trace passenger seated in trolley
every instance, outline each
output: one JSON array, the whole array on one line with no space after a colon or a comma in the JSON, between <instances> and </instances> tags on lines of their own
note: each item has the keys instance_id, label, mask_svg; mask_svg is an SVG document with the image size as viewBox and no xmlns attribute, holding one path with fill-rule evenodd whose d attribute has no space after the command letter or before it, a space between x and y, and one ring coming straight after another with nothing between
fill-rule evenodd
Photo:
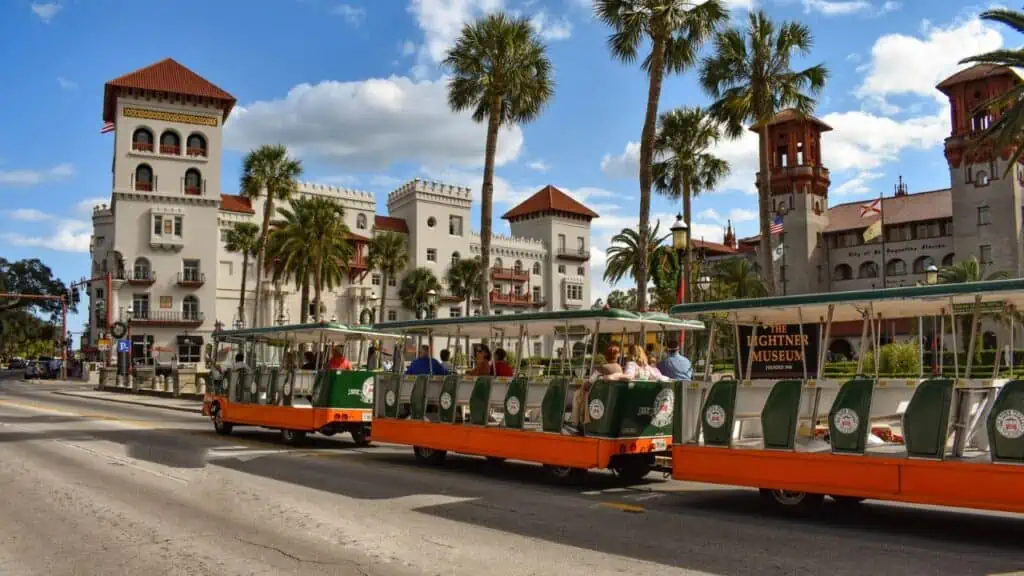
<instances>
[{"instance_id":1,"label":"passenger seated in trolley","mask_svg":"<svg viewBox=\"0 0 1024 576\"><path fill-rule=\"evenodd\" d=\"M336 345L333 350L333 353L329 361L329 365L328 366L330 370L352 370L352 363L345 357L344 347L341 345Z\"/></svg>"},{"instance_id":2,"label":"passenger seated in trolley","mask_svg":"<svg viewBox=\"0 0 1024 576\"><path fill-rule=\"evenodd\" d=\"M493 370L491 364L491 353L489 347L482 344L476 349L474 370L467 372L467 375L472 376L488 376L493 374Z\"/></svg>"},{"instance_id":3,"label":"passenger seated in trolley","mask_svg":"<svg viewBox=\"0 0 1024 576\"><path fill-rule=\"evenodd\" d=\"M423 375L427 374L438 375L448 375L449 371L437 360L430 356L430 347L427 345L421 345L420 350L419 357L410 364L406 371L406 375Z\"/></svg>"},{"instance_id":4,"label":"passenger seated in trolley","mask_svg":"<svg viewBox=\"0 0 1024 576\"><path fill-rule=\"evenodd\" d=\"M514 373L513 368L506 362L507 352L502 348L497 348L494 353L494 375L500 377L513 377Z\"/></svg>"},{"instance_id":5,"label":"passenger seated in trolley","mask_svg":"<svg viewBox=\"0 0 1024 576\"><path fill-rule=\"evenodd\" d=\"M639 344L634 344L627 347L625 375L624 379L650 381L660 381L662 382L671 381L671 378L663 375L657 367L649 363L648 358L643 348Z\"/></svg>"},{"instance_id":6,"label":"passenger seated in trolley","mask_svg":"<svg viewBox=\"0 0 1024 576\"><path fill-rule=\"evenodd\" d=\"M589 415L586 409L588 395L592 384L600 379L615 380L624 379L625 375L618 361L620 352L618 345L610 344L604 353L605 364L595 366L590 376L575 392L573 398L571 421L578 429L579 434L583 433L582 425L589 421Z\"/></svg>"}]
</instances>

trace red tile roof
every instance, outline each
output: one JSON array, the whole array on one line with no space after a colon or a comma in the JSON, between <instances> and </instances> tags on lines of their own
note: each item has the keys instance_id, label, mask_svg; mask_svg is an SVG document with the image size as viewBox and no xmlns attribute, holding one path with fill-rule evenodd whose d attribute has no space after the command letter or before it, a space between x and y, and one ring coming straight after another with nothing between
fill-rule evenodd
<instances>
[{"instance_id":1,"label":"red tile roof","mask_svg":"<svg viewBox=\"0 0 1024 576\"><path fill-rule=\"evenodd\" d=\"M882 208L885 225L952 218L951 190L947 189L883 198ZM878 216L861 218L860 210L862 206L872 201L871 199L832 206L828 211L829 223L822 233L829 233L866 228L877 220Z\"/></svg>"},{"instance_id":2,"label":"red tile roof","mask_svg":"<svg viewBox=\"0 0 1024 576\"><path fill-rule=\"evenodd\" d=\"M366 242L366 243L370 242L370 238L365 236L348 231L346 234L346 239L355 241L360 242Z\"/></svg>"},{"instance_id":3,"label":"red tile roof","mask_svg":"<svg viewBox=\"0 0 1024 576\"><path fill-rule=\"evenodd\" d=\"M737 250L724 244L693 239L695 240L691 240L691 245L692 249L703 250L710 252L715 252L721 254L733 254L737 253Z\"/></svg>"},{"instance_id":4,"label":"red tile roof","mask_svg":"<svg viewBox=\"0 0 1024 576\"><path fill-rule=\"evenodd\" d=\"M153 64L136 70L106 83L104 91L103 120L109 122L114 121L116 105L116 99L119 89L134 89L213 99L219 102L226 119L236 102L233 96L172 59L168 58Z\"/></svg>"},{"instance_id":5,"label":"red tile roof","mask_svg":"<svg viewBox=\"0 0 1024 576\"><path fill-rule=\"evenodd\" d=\"M797 110L791 108L780 111L768 124L770 126L793 121L798 121L806 118L808 120L821 127L822 132L832 131L831 127L816 117L809 115L805 117ZM750 130L755 132L760 128L760 123L750 126Z\"/></svg>"},{"instance_id":6,"label":"red tile roof","mask_svg":"<svg viewBox=\"0 0 1024 576\"><path fill-rule=\"evenodd\" d=\"M978 64L961 70L942 81L935 87L939 90L945 92L952 86L963 83L983 79L989 77L1007 75L1012 75L1019 78L1020 76L1015 70L1009 67L1001 66L990 64Z\"/></svg>"},{"instance_id":7,"label":"red tile roof","mask_svg":"<svg viewBox=\"0 0 1024 576\"><path fill-rule=\"evenodd\" d=\"M409 230L407 223L404 219L386 216L375 215L375 228L379 230L385 230L408 234Z\"/></svg>"},{"instance_id":8,"label":"red tile roof","mask_svg":"<svg viewBox=\"0 0 1024 576\"><path fill-rule=\"evenodd\" d=\"M567 213L582 216L590 219L599 217L599 215L552 185L548 185L504 214L501 218L511 220L535 213L556 212Z\"/></svg>"},{"instance_id":9,"label":"red tile roof","mask_svg":"<svg viewBox=\"0 0 1024 576\"><path fill-rule=\"evenodd\" d=\"M242 196L221 194L221 202L220 209L225 211L249 214L256 214L252 207L250 199Z\"/></svg>"}]
</instances>

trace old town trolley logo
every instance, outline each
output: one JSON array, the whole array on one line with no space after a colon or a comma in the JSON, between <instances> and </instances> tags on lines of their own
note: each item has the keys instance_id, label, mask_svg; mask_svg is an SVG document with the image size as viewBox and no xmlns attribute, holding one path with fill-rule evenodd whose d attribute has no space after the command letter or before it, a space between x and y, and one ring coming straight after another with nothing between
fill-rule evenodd
<instances>
[{"instance_id":1,"label":"old town trolley logo","mask_svg":"<svg viewBox=\"0 0 1024 576\"><path fill-rule=\"evenodd\" d=\"M594 399L589 403L588 410L590 416L592 420L600 420L604 415L605 411L605 407L603 402L599 399Z\"/></svg>"},{"instance_id":2,"label":"old town trolley logo","mask_svg":"<svg viewBox=\"0 0 1024 576\"><path fill-rule=\"evenodd\" d=\"M833 423L838 432L845 434L852 434L856 432L859 426L859 418L854 410L847 408L843 408L837 411L833 419Z\"/></svg>"},{"instance_id":3,"label":"old town trolley logo","mask_svg":"<svg viewBox=\"0 0 1024 576\"><path fill-rule=\"evenodd\" d=\"M671 421L674 409L674 391L670 388L663 388L654 399L653 406L649 407L643 407L638 410L638 416L643 416L647 415L651 416L651 420L650 424L655 427L660 428L667 426Z\"/></svg>"},{"instance_id":4,"label":"old town trolley logo","mask_svg":"<svg viewBox=\"0 0 1024 576\"><path fill-rule=\"evenodd\" d=\"M705 420L709 427L716 429L720 428L725 424L726 418L726 412L721 405L714 404L708 407L705 412Z\"/></svg>"},{"instance_id":5,"label":"old town trolley logo","mask_svg":"<svg viewBox=\"0 0 1024 576\"><path fill-rule=\"evenodd\" d=\"M385 395L385 402L387 406L394 406L396 402L396 394L394 390L388 389Z\"/></svg>"},{"instance_id":6,"label":"old town trolley logo","mask_svg":"<svg viewBox=\"0 0 1024 576\"><path fill-rule=\"evenodd\" d=\"M1010 440L1021 438L1024 434L1024 413L1014 409L1008 409L999 413L995 421L995 428L1000 435Z\"/></svg>"},{"instance_id":7,"label":"old town trolley logo","mask_svg":"<svg viewBox=\"0 0 1024 576\"><path fill-rule=\"evenodd\" d=\"M512 416L516 416L520 411L521 406L518 398L514 396L507 399L506 406L506 410L508 414Z\"/></svg>"},{"instance_id":8,"label":"old town trolley logo","mask_svg":"<svg viewBox=\"0 0 1024 576\"><path fill-rule=\"evenodd\" d=\"M447 410L452 406L452 397L449 392L445 392L441 394L439 402L442 409Z\"/></svg>"},{"instance_id":9,"label":"old town trolley logo","mask_svg":"<svg viewBox=\"0 0 1024 576\"><path fill-rule=\"evenodd\" d=\"M359 389L354 388L350 388L348 392L349 396L359 396L362 403L371 403L373 399L374 389L374 378L370 377L365 380L364 381Z\"/></svg>"}]
</instances>

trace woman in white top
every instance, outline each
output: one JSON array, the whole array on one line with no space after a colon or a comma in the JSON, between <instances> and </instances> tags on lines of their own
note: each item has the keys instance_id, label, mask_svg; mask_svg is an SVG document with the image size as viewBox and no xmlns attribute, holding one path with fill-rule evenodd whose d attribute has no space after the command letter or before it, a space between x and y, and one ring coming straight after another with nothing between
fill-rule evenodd
<instances>
[{"instance_id":1,"label":"woman in white top","mask_svg":"<svg viewBox=\"0 0 1024 576\"><path fill-rule=\"evenodd\" d=\"M658 381L664 382L671 381L671 379L663 375L655 365L649 363L643 347L634 343L627 348L625 374L626 378L633 380Z\"/></svg>"}]
</instances>

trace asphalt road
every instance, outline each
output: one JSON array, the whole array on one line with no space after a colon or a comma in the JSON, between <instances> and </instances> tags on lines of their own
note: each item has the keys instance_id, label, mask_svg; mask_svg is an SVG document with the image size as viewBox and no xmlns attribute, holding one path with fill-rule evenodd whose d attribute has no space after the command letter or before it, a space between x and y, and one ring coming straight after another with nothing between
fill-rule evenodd
<instances>
[{"instance_id":1,"label":"asphalt road","mask_svg":"<svg viewBox=\"0 0 1024 576\"><path fill-rule=\"evenodd\" d=\"M533 575L765 575L1006 574L1024 570L1024 521L1023 517L868 503L850 514L828 506L815 518L792 518L761 506L756 492L652 479L646 485L624 489L610 476L594 473L583 488L549 485L536 466L509 463L495 466L473 458L451 457L443 468L417 467L408 448L391 446L353 447L345 437L316 440L299 450L277 444L273 432L239 430L227 439L214 434L208 421L196 415L53 394L69 385L0 380L0 574L210 574Z\"/></svg>"}]
</instances>

